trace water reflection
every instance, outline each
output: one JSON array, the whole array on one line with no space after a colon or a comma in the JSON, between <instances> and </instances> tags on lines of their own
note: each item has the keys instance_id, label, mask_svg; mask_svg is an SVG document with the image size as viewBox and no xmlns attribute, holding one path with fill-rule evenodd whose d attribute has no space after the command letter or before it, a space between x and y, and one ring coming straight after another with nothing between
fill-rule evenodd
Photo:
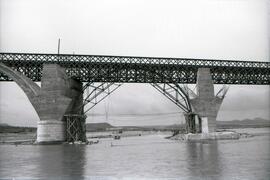
<instances>
[{"instance_id":1,"label":"water reflection","mask_svg":"<svg viewBox=\"0 0 270 180\"><path fill-rule=\"evenodd\" d=\"M187 143L168 140L159 135L146 136L123 138L119 140L105 139L100 140L99 144L87 146L81 145L58 145L54 146L24 145L0 145L0 178L22 178L29 179L33 178L48 179L88 179L93 177L112 177L116 179L124 177L160 179L158 178L203 179L265 179L269 179L270 175L269 169L270 165L269 146L269 136L257 136L245 139L202 143ZM113 148L110 143L113 143Z\"/></svg>"},{"instance_id":2,"label":"water reflection","mask_svg":"<svg viewBox=\"0 0 270 180\"><path fill-rule=\"evenodd\" d=\"M66 179L75 179L81 178L84 176L85 170L85 150L86 146L82 145L66 145L58 146L60 145L52 146L54 145L50 146L47 146L45 149L44 146L39 146L38 151L40 160L39 158L36 162L37 164L37 177L46 177L49 175L52 177L59 177L59 174L60 175Z\"/></svg>"},{"instance_id":3,"label":"water reflection","mask_svg":"<svg viewBox=\"0 0 270 180\"><path fill-rule=\"evenodd\" d=\"M201 143L187 143L186 148L186 154L188 155L187 160L188 158L188 167L189 173L191 177L211 177L214 179L218 179L220 178L222 174L222 170L220 162L219 152L218 147L218 143L214 141L215 142Z\"/></svg>"}]
</instances>

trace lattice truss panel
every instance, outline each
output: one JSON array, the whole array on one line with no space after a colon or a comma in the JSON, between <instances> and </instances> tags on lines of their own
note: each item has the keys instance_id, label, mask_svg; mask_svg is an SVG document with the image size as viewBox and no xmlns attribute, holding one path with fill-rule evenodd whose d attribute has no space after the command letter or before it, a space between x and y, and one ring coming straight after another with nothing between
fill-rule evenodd
<instances>
[{"instance_id":1,"label":"lattice truss panel","mask_svg":"<svg viewBox=\"0 0 270 180\"><path fill-rule=\"evenodd\" d=\"M259 84L263 85L270 84L270 62L264 62L237 61L215 60L190 59L176 58L164 58L142 57L114 56L82 55L68 55L46 54L31 54L9 53L0 53L0 63L4 63L10 67L22 73L34 81L40 81L42 74L42 67L44 63L56 63L66 68L67 74L83 82L113 82L160 83L171 83L175 84L182 83L196 83L196 76L198 68L211 68L212 77L215 84ZM10 81L11 79L4 74L0 74L0 81ZM161 77L163 76L155 76L155 74L161 74L166 76L166 80Z\"/></svg>"},{"instance_id":2,"label":"lattice truss panel","mask_svg":"<svg viewBox=\"0 0 270 180\"><path fill-rule=\"evenodd\" d=\"M184 88L177 84L155 83L150 84L161 93L164 95L175 104L183 110L183 112L188 113L192 111L191 107L187 93L186 93Z\"/></svg>"},{"instance_id":3,"label":"lattice truss panel","mask_svg":"<svg viewBox=\"0 0 270 180\"><path fill-rule=\"evenodd\" d=\"M117 89L123 84L119 83L109 83L105 82L103 83L86 83L84 86L84 99L82 107L84 108L84 115L100 102L103 100Z\"/></svg>"},{"instance_id":4,"label":"lattice truss panel","mask_svg":"<svg viewBox=\"0 0 270 180\"><path fill-rule=\"evenodd\" d=\"M184 113L188 114L193 113L191 104L190 103L190 99L192 99L198 97L197 93L196 92L197 88L196 87L192 90L188 85L182 84L178 84L158 83L151 83L152 86L156 89L162 94L179 107ZM221 99L224 99L225 96L228 91L229 87L228 85L223 85L218 91L215 96Z\"/></svg>"}]
</instances>

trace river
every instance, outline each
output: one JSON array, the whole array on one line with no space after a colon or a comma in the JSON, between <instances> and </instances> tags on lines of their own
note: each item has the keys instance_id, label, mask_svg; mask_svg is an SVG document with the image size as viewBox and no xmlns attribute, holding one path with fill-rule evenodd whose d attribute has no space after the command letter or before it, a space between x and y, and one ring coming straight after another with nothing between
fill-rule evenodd
<instances>
[{"instance_id":1,"label":"river","mask_svg":"<svg viewBox=\"0 0 270 180\"><path fill-rule=\"evenodd\" d=\"M258 129L239 129L239 131L257 134L257 136L235 140L214 141L201 143L196 143L180 142L164 139L165 134L156 134L122 138L120 140L106 139L100 139L99 144L89 145L12 145L4 144L0 145L0 178L20 178L29 179L33 178L50 179L60 178L63 179L151 179L213 179L217 180L238 179L252 180L257 179L270 179L270 129L266 128Z\"/></svg>"}]
</instances>

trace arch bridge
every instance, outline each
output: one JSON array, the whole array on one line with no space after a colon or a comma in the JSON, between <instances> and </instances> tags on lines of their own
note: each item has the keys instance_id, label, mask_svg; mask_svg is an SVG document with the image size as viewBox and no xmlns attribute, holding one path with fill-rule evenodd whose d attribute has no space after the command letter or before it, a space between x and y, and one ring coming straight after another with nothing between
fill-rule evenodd
<instances>
[{"instance_id":1,"label":"arch bridge","mask_svg":"<svg viewBox=\"0 0 270 180\"><path fill-rule=\"evenodd\" d=\"M114 91L124 83L149 83L156 89L179 107L185 114L187 127L187 131L192 133L199 132L214 132L216 129L216 118L219 108L228 89L223 87L215 96L214 91L214 84L270 85L270 62L246 61L214 60L204 59L172 58L150 57L120 56L86 55L62 54L41 54L19 53L0 53L0 81L14 81L22 88L39 116L40 120L38 123L37 141L42 142L65 141L68 136L84 130L79 124L75 127L73 121L73 130L68 129L65 120L69 121L71 117L79 117L88 111ZM197 84L197 92L193 92L185 84ZM41 81L41 87L35 84L36 81ZM196 117L199 125L197 130L195 121Z\"/></svg>"}]
</instances>

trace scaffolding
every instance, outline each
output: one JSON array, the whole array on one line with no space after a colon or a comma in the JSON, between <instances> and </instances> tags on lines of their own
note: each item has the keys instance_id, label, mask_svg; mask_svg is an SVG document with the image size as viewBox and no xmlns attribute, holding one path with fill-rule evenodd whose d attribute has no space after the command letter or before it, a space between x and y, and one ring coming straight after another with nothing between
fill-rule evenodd
<instances>
[{"instance_id":1,"label":"scaffolding","mask_svg":"<svg viewBox=\"0 0 270 180\"><path fill-rule=\"evenodd\" d=\"M184 113L184 115L186 122L186 133L200 133L202 132L201 125L202 127L201 123L201 119L197 114L193 113Z\"/></svg>"},{"instance_id":2,"label":"scaffolding","mask_svg":"<svg viewBox=\"0 0 270 180\"><path fill-rule=\"evenodd\" d=\"M64 118L66 122L66 134L67 142L72 142L79 141L86 142L86 130L85 123L86 117L85 115L77 114L67 114L69 115L65 115Z\"/></svg>"}]
</instances>

